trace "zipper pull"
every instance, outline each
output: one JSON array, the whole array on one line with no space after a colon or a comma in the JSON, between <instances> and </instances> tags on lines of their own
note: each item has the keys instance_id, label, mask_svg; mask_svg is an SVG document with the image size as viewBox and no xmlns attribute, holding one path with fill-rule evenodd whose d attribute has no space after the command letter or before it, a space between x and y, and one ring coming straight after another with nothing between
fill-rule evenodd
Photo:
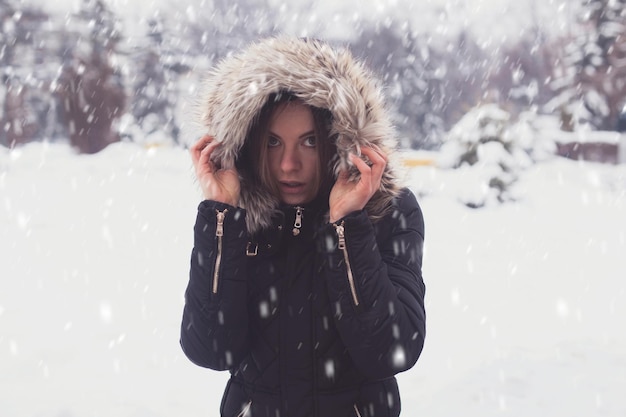
<instances>
[{"instance_id":1,"label":"zipper pull","mask_svg":"<svg viewBox=\"0 0 626 417\"><path fill-rule=\"evenodd\" d=\"M222 212L216 209L217 217L216 236L223 236L224 230L224 226L225 214L228 210L226 209Z\"/></svg>"},{"instance_id":2,"label":"zipper pull","mask_svg":"<svg viewBox=\"0 0 626 417\"><path fill-rule=\"evenodd\" d=\"M352 296L354 305L359 307L360 301L357 295L356 289L356 285L353 274L346 244L344 222L343 220L340 224L333 224L335 228L338 238L338 248L343 252L346 268L348 281Z\"/></svg>"},{"instance_id":3,"label":"zipper pull","mask_svg":"<svg viewBox=\"0 0 626 417\"><path fill-rule=\"evenodd\" d=\"M217 246L217 251L216 255L214 272L213 281L213 293L217 295L220 269L222 253L222 248L223 242L222 242L224 231L224 225L225 213L229 210L225 209L225 210L221 212L218 210L216 210L217 224L216 228Z\"/></svg>"},{"instance_id":4,"label":"zipper pull","mask_svg":"<svg viewBox=\"0 0 626 417\"><path fill-rule=\"evenodd\" d=\"M337 236L338 234L338 249L342 249L341 250L345 249L346 245L345 240L345 232L344 228L343 223L341 224L335 225Z\"/></svg>"},{"instance_id":5,"label":"zipper pull","mask_svg":"<svg viewBox=\"0 0 626 417\"><path fill-rule=\"evenodd\" d=\"M296 236L300 234L300 229L302 225L303 209L302 207L296 207L296 212L294 224L292 231L293 236Z\"/></svg>"}]
</instances>

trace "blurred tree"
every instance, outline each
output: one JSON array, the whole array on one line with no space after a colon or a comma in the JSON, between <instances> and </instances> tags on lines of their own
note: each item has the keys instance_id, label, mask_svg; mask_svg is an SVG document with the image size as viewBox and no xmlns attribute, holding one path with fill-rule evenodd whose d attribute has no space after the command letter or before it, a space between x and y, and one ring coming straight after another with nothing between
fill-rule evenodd
<instances>
[{"instance_id":1,"label":"blurred tree","mask_svg":"<svg viewBox=\"0 0 626 417\"><path fill-rule=\"evenodd\" d=\"M232 52L241 48L248 43L261 37L275 33L276 29L272 20L273 8L268 4L268 0L239 0L235 2L228 0L200 0L188 7L184 16L183 28L186 41L191 43L190 53L203 55L210 65Z\"/></svg>"},{"instance_id":2,"label":"blurred tree","mask_svg":"<svg viewBox=\"0 0 626 417\"><path fill-rule=\"evenodd\" d=\"M554 46L540 28L525 33L518 41L504 45L500 54L500 63L494 71L489 82L493 87L502 93L502 105L507 105L512 115L516 116L531 107L543 107L552 97L553 93L546 81L550 78L552 71L552 63L555 58L552 51Z\"/></svg>"},{"instance_id":3,"label":"blurred tree","mask_svg":"<svg viewBox=\"0 0 626 417\"><path fill-rule=\"evenodd\" d=\"M117 19L101 0L83 0L74 27L74 42L71 55L64 65L58 81L57 93L62 101L63 116L68 129L71 143L80 153L96 153L111 143L119 140L118 132L114 128L114 121L120 117L125 107L126 97L120 72L112 63L112 57L121 38Z\"/></svg>"},{"instance_id":4,"label":"blurred tree","mask_svg":"<svg viewBox=\"0 0 626 417\"><path fill-rule=\"evenodd\" d=\"M145 136L140 138L136 137L131 139L136 141L147 140L160 141L164 138L178 144L180 128L175 111L179 95L180 76L191 70L190 66L185 60L185 51L181 51L180 47L184 42L172 42L176 37L164 28L166 27L160 15L148 20L148 31L145 44L139 44L132 53L132 60L135 64L130 82L131 86L130 99L130 112L139 130L138 135ZM154 138L157 134L158 139Z\"/></svg>"},{"instance_id":5,"label":"blurred tree","mask_svg":"<svg viewBox=\"0 0 626 417\"><path fill-rule=\"evenodd\" d=\"M14 20L14 16L18 8L15 1L7 0L0 0L0 68L4 68L12 63L13 54L13 50L16 43L16 25Z\"/></svg>"},{"instance_id":6,"label":"blurred tree","mask_svg":"<svg viewBox=\"0 0 626 417\"><path fill-rule=\"evenodd\" d=\"M432 148L439 142L443 129L443 122L441 116L444 96L442 92L443 77L446 73L445 63L441 62L424 39L420 39L405 26L378 23L365 26L360 36L352 43L351 48L355 55L361 58L377 73L387 89L393 111L398 118L397 123L401 132L400 146L408 148Z\"/></svg>"},{"instance_id":7,"label":"blurred tree","mask_svg":"<svg viewBox=\"0 0 626 417\"><path fill-rule=\"evenodd\" d=\"M458 35L445 43L440 53L447 63L448 71L444 80L445 103L443 107L443 115L445 130L449 131L465 114L479 103L484 100L489 89L489 82L493 58L480 47L473 36L466 31L461 31Z\"/></svg>"},{"instance_id":8,"label":"blurred tree","mask_svg":"<svg viewBox=\"0 0 626 417\"><path fill-rule=\"evenodd\" d=\"M626 59L626 0L579 0L581 5L576 30L572 31L571 38L566 40L563 55L555 69L555 81L552 85L558 96L551 103L551 108L561 111L564 119L571 119L573 127L588 123L592 128L608 130L614 128L626 94L626 67L623 63Z\"/></svg>"},{"instance_id":9,"label":"blurred tree","mask_svg":"<svg viewBox=\"0 0 626 417\"><path fill-rule=\"evenodd\" d=\"M402 138L401 146L408 148L437 148L441 143L444 134L466 111L478 102L484 89L485 72L483 68L486 56L467 33L460 34L458 38L437 43L428 35L417 35L409 29L408 24L388 24L365 25L362 34L352 43L352 48L356 55L362 57L379 75L387 88Z\"/></svg>"},{"instance_id":10,"label":"blurred tree","mask_svg":"<svg viewBox=\"0 0 626 417\"><path fill-rule=\"evenodd\" d=\"M47 14L32 8L23 8L20 3L2 0L0 6L0 144L11 147L40 138L46 134L47 124L42 122L50 110L50 97L37 66L41 63L41 51L45 45L45 35L42 28L49 18Z\"/></svg>"}]
</instances>

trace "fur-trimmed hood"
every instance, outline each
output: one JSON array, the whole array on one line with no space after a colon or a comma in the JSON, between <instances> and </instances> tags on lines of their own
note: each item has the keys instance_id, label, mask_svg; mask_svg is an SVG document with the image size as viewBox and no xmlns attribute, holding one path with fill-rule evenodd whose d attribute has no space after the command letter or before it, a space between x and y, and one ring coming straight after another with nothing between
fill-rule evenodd
<instances>
[{"instance_id":1,"label":"fur-trimmed hood","mask_svg":"<svg viewBox=\"0 0 626 417\"><path fill-rule=\"evenodd\" d=\"M333 120L330 136L336 140L338 157L334 168L336 174L342 167L349 167L354 174L359 173L348 161L348 154L352 152L360 155L361 146L376 146L389 155L396 148L395 133L384 100L381 89L373 75L345 49L334 48L321 41L282 36L263 40L253 44L241 53L228 57L212 70L205 82L205 90L201 97L202 121L208 134L223 143L214 153L212 158L221 166L227 168L234 167L237 157L243 146L252 123L271 94L288 91L308 105L328 109L332 114ZM279 201L267 192L242 183L240 205L247 210L248 231L253 233L269 225ZM381 187L366 207L380 207L388 203L398 191L395 175L388 163L383 176Z\"/></svg>"}]
</instances>

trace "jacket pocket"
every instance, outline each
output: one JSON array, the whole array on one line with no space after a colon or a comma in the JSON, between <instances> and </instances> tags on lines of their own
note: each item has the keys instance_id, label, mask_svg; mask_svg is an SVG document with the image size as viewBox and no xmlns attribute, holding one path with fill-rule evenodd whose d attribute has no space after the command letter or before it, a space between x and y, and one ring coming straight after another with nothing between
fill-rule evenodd
<instances>
[{"instance_id":1,"label":"jacket pocket","mask_svg":"<svg viewBox=\"0 0 626 417\"><path fill-rule=\"evenodd\" d=\"M243 389L242 386L230 379L227 384L225 389L220 408L220 415L223 417L252 417L251 411L252 405L252 401Z\"/></svg>"},{"instance_id":2,"label":"jacket pocket","mask_svg":"<svg viewBox=\"0 0 626 417\"><path fill-rule=\"evenodd\" d=\"M355 416L362 417L374 416L379 417L397 417L400 415L401 407L399 392L396 379L394 377L364 384L360 387L358 397L354 406Z\"/></svg>"}]
</instances>

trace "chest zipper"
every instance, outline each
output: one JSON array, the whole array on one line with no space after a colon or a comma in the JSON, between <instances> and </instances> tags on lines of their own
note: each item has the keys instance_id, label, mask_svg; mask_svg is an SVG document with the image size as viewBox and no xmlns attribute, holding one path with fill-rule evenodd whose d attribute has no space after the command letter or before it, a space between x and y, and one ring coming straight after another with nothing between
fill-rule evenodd
<instances>
[{"instance_id":1,"label":"chest zipper","mask_svg":"<svg viewBox=\"0 0 626 417\"><path fill-rule=\"evenodd\" d=\"M218 289L219 275L221 262L223 241L224 225L225 214L229 210L225 209L221 212L216 209L217 221L216 231L217 245L217 252L215 262L215 266L213 280L213 293L217 294Z\"/></svg>"},{"instance_id":2,"label":"chest zipper","mask_svg":"<svg viewBox=\"0 0 626 417\"><path fill-rule=\"evenodd\" d=\"M303 208L298 206L297 208L296 206L296 211L294 225L292 232L293 236L298 236L300 233L301 225L302 227Z\"/></svg>"},{"instance_id":3,"label":"chest zipper","mask_svg":"<svg viewBox=\"0 0 626 417\"><path fill-rule=\"evenodd\" d=\"M346 266L348 279L349 284L353 300L355 306L358 306L360 303L356 293L356 286L353 275L346 245L344 223L342 220L341 224L334 224L339 239L338 248L343 251L344 258Z\"/></svg>"}]
</instances>

